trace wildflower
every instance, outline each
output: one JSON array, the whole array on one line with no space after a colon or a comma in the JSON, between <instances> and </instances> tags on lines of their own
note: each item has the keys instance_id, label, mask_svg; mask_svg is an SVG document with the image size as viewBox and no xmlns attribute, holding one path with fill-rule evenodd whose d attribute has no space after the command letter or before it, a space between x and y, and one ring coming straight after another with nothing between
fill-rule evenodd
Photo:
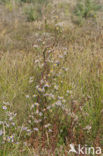
<instances>
[{"instance_id":1,"label":"wildflower","mask_svg":"<svg viewBox=\"0 0 103 156\"><path fill-rule=\"evenodd\" d=\"M51 107L52 106L48 106L47 109L49 110Z\"/></svg>"},{"instance_id":2,"label":"wildflower","mask_svg":"<svg viewBox=\"0 0 103 156\"><path fill-rule=\"evenodd\" d=\"M45 92L45 89L43 88L39 88L38 91L43 92Z\"/></svg>"},{"instance_id":3,"label":"wildflower","mask_svg":"<svg viewBox=\"0 0 103 156\"><path fill-rule=\"evenodd\" d=\"M45 60L49 63L53 63L53 61L49 59Z\"/></svg>"},{"instance_id":4,"label":"wildflower","mask_svg":"<svg viewBox=\"0 0 103 156\"><path fill-rule=\"evenodd\" d=\"M25 131L27 130L27 127L23 127L22 130Z\"/></svg>"},{"instance_id":5,"label":"wildflower","mask_svg":"<svg viewBox=\"0 0 103 156\"><path fill-rule=\"evenodd\" d=\"M85 116L89 116L89 115L86 111Z\"/></svg>"},{"instance_id":6,"label":"wildflower","mask_svg":"<svg viewBox=\"0 0 103 156\"><path fill-rule=\"evenodd\" d=\"M67 52L64 52L64 56L68 55L67 54Z\"/></svg>"},{"instance_id":7,"label":"wildflower","mask_svg":"<svg viewBox=\"0 0 103 156\"><path fill-rule=\"evenodd\" d=\"M8 142L14 142L14 136L12 135L13 136L8 136L7 139Z\"/></svg>"},{"instance_id":8,"label":"wildflower","mask_svg":"<svg viewBox=\"0 0 103 156\"><path fill-rule=\"evenodd\" d=\"M58 95L58 99L61 100L64 98L59 96Z\"/></svg>"},{"instance_id":9,"label":"wildflower","mask_svg":"<svg viewBox=\"0 0 103 156\"><path fill-rule=\"evenodd\" d=\"M5 110L7 110L7 107L5 106L1 107Z\"/></svg>"},{"instance_id":10,"label":"wildflower","mask_svg":"<svg viewBox=\"0 0 103 156\"><path fill-rule=\"evenodd\" d=\"M35 63L39 63L39 60L35 60Z\"/></svg>"},{"instance_id":11,"label":"wildflower","mask_svg":"<svg viewBox=\"0 0 103 156\"><path fill-rule=\"evenodd\" d=\"M29 98L29 95L26 95L26 98Z\"/></svg>"},{"instance_id":12,"label":"wildflower","mask_svg":"<svg viewBox=\"0 0 103 156\"><path fill-rule=\"evenodd\" d=\"M14 118L17 114L18 113L14 113Z\"/></svg>"},{"instance_id":13,"label":"wildflower","mask_svg":"<svg viewBox=\"0 0 103 156\"><path fill-rule=\"evenodd\" d=\"M44 114L41 112L40 111L39 116L42 116Z\"/></svg>"},{"instance_id":14,"label":"wildflower","mask_svg":"<svg viewBox=\"0 0 103 156\"><path fill-rule=\"evenodd\" d=\"M64 103L66 103L66 100L64 99L61 101Z\"/></svg>"},{"instance_id":15,"label":"wildflower","mask_svg":"<svg viewBox=\"0 0 103 156\"><path fill-rule=\"evenodd\" d=\"M60 54L59 58L63 58L62 54L61 56Z\"/></svg>"},{"instance_id":16,"label":"wildflower","mask_svg":"<svg viewBox=\"0 0 103 156\"><path fill-rule=\"evenodd\" d=\"M37 114L39 114L39 110L37 108L36 113Z\"/></svg>"},{"instance_id":17,"label":"wildflower","mask_svg":"<svg viewBox=\"0 0 103 156\"><path fill-rule=\"evenodd\" d=\"M10 116L9 121L12 121L13 119L13 117L11 117Z\"/></svg>"},{"instance_id":18,"label":"wildflower","mask_svg":"<svg viewBox=\"0 0 103 156\"><path fill-rule=\"evenodd\" d=\"M91 129L91 127L92 126L88 125L83 129L86 130L90 131Z\"/></svg>"},{"instance_id":19,"label":"wildflower","mask_svg":"<svg viewBox=\"0 0 103 156\"><path fill-rule=\"evenodd\" d=\"M35 77L30 77L29 82L30 83L32 83L34 78Z\"/></svg>"},{"instance_id":20,"label":"wildflower","mask_svg":"<svg viewBox=\"0 0 103 156\"><path fill-rule=\"evenodd\" d=\"M48 50L48 53L51 53L52 51L53 50Z\"/></svg>"},{"instance_id":21,"label":"wildflower","mask_svg":"<svg viewBox=\"0 0 103 156\"><path fill-rule=\"evenodd\" d=\"M52 130L50 129L47 131L52 132Z\"/></svg>"},{"instance_id":22,"label":"wildflower","mask_svg":"<svg viewBox=\"0 0 103 156\"><path fill-rule=\"evenodd\" d=\"M34 94L33 96L34 98L38 96Z\"/></svg>"},{"instance_id":23,"label":"wildflower","mask_svg":"<svg viewBox=\"0 0 103 156\"><path fill-rule=\"evenodd\" d=\"M78 116L73 112L68 114L73 118L74 118L74 121L78 121Z\"/></svg>"},{"instance_id":24,"label":"wildflower","mask_svg":"<svg viewBox=\"0 0 103 156\"><path fill-rule=\"evenodd\" d=\"M66 72L68 71L68 68L63 67L62 69Z\"/></svg>"},{"instance_id":25,"label":"wildflower","mask_svg":"<svg viewBox=\"0 0 103 156\"><path fill-rule=\"evenodd\" d=\"M67 51L68 49L65 47L63 47L63 50Z\"/></svg>"},{"instance_id":26,"label":"wildflower","mask_svg":"<svg viewBox=\"0 0 103 156\"><path fill-rule=\"evenodd\" d=\"M53 94L52 93L48 95L50 96L48 97L51 97L53 100L55 98Z\"/></svg>"},{"instance_id":27,"label":"wildflower","mask_svg":"<svg viewBox=\"0 0 103 156\"><path fill-rule=\"evenodd\" d=\"M37 39L38 42L42 42L42 39L38 38L40 39Z\"/></svg>"},{"instance_id":28,"label":"wildflower","mask_svg":"<svg viewBox=\"0 0 103 156\"><path fill-rule=\"evenodd\" d=\"M30 129L26 129L28 130L26 131L31 133L31 130Z\"/></svg>"},{"instance_id":29,"label":"wildflower","mask_svg":"<svg viewBox=\"0 0 103 156\"><path fill-rule=\"evenodd\" d=\"M64 22L58 22L58 23L54 25L57 27L63 27L64 26Z\"/></svg>"},{"instance_id":30,"label":"wildflower","mask_svg":"<svg viewBox=\"0 0 103 156\"><path fill-rule=\"evenodd\" d=\"M18 142L14 143L17 145L20 143Z\"/></svg>"},{"instance_id":31,"label":"wildflower","mask_svg":"<svg viewBox=\"0 0 103 156\"><path fill-rule=\"evenodd\" d=\"M61 106L62 104L63 103L59 100L55 103L57 106Z\"/></svg>"},{"instance_id":32,"label":"wildflower","mask_svg":"<svg viewBox=\"0 0 103 156\"><path fill-rule=\"evenodd\" d=\"M43 44L44 45L45 45L45 41L41 43Z\"/></svg>"},{"instance_id":33,"label":"wildflower","mask_svg":"<svg viewBox=\"0 0 103 156\"><path fill-rule=\"evenodd\" d=\"M7 128L9 128L11 126L7 123L5 123Z\"/></svg>"},{"instance_id":34,"label":"wildflower","mask_svg":"<svg viewBox=\"0 0 103 156\"><path fill-rule=\"evenodd\" d=\"M33 128L34 131L39 131L39 129L37 128Z\"/></svg>"},{"instance_id":35,"label":"wildflower","mask_svg":"<svg viewBox=\"0 0 103 156\"><path fill-rule=\"evenodd\" d=\"M28 123L31 123L31 120L28 120Z\"/></svg>"},{"instance_id":36,"label":"wildflower","mask_svg":"<svg viewBox=\"0 0 103 156\"><path fill-rule=\"evenodd\" d=\"M49 88L50 87L47 81L46 84L43 86Z\"/></svg>"},{"instance_id":37,"label":"wildflower","mask_svg":"<svg viewBox=\"0 0 103 156\"><path fill-rule=\"evenodd\" d=\"M33 44L33 48L38 48L39 46L35 44L34 46Z\"/></svg>"},{"instance_id":38,"label":"wildflower","mask_svg":"<svg viewBox=\"0 0 103 156\"><path fill-rule=\"evenodd\" d=\"M49 94L48 93L44 94L45 98L47 96L50 98L54 99L55 98L53 94L51 93Z\"/></svg>"},{"instance_id":39,"label":"wildflower","mask_svg":"<svg viewBox=\"0 0 103 156\"><path fill-rule=\"evenodd\" d=\"M81 106L80 105L80 110L83 111L83 107Z\"/></svg>"},{"instance_id":40,"label":"wildflower","mask_svg":"<svg viewBox=\"0 0 103 156\"><path fill-rule=\"evenodd\" d=\"M58 61L56 61L55 64L58 65L61 63Z\"/></svg>"},{"instance_id":41,"label":"wildflower","mask_svg":"<svg viewBox=\"0 0 103 156\"><path fill-rule=\"evenodd\" d=\"M39 123L40 121L35 119L34 121L35 123Z\"/></svg>"},{"instance_id":42,"label":"wildflower","mask_svg":"<svg viewBox=\"0 0 103 156\"><path fill-rule=\"evenodd\" d=\"M76 115L75 114L74 121L78 121L78 116Z\"/></svg>"},{"instance_id":43,"label":"wildflower","mask_svg":"<svg viewBox=\"0 0 103 156\"><path fill-rule=\"evenodd\" d=\"M34 107L34 103L31 107L32 110Z\"/></svg>"},{"instance_id":44,"label":"wildflower","mask_svg":"<svg viewBox=\"0 0 103 156\"><path fill-rule=\"evenodd\" d=\"M44 82L43 78L40 82L42 85Z\"/></svg>"},{"instance_id":45,"label":"wildflower","mask_svg":"<svg viewBox=\"0 0 103 156\"><path fill-rule=\"evenodd\" d=\"M45 92L45 89L44 88L40 88L37 84L36 89L40 92Z\"/></svg>"},{"instance_id":46,"label":"wildflower","mask_svg":"<svg viewBox=\"0 0 103 156\"><path fill-rule=\"evenodd\" d=\"M14 126L15 126L15 123L14 122L10 123Z\"/></svg>"},{"instance_id":47,"label":"wildflower","mask_svg":"<svg viewBox=\"0 0 103 156\"><path fill-rule=\"evenodd\" d=\"M34 103L35 106L39 106L39 103L35 102L37 103Z\"/></svg>"},{"instance_id":48,"label":"wildflower","mask_svg":"<svg viewBox=\"0 0 103 156\"><path fill-rule=\"evenodd\" d=\"M27 146L27 142L22 143L25 145L23 146Z\"/></svg>"},{"instance_id":49,"label":"wildflower","mask_svg":"<svg viewBox=\"0 0 103 156\"><path fill-rule=\"evenodd\" d=\"M66 91L68 95L70 92L69 90Z\"/></svg>"},{"instance_id":50,"label":"wildflower","mask_svg":"<svg viewBox=\"0 0 103 156\"><path fill-rule=\"evenodd\" d=\"M56 84L54 87L55 90L58 90L58 86Z\"/></svg>"},{"instance_id":51,"label":"wildflower","mask_svg":"<svg viewBox=\"0 0 103 156\"><path fill-rule=\"evenodd\" d=\"M44 112L47 110L44 108L43 111Z\"/></svg>"},{"instance_id":52,"label":"wildflower","mask_svg":"<svg viewBox=\"0 0 103 156\"><path fill-rule=\"evenodd\" d=\"M43 95L45 96L45 97L50 95L47 93Z\"/></svg>"},{"instance_id":53,"label":"wildflower","mask_svg":"<svg viewBox=\"0 0 103 156\"><path fill-rule=\"evenodd\" d=\"M48 124L43 127L47 128L52 125L50 124Z\"/></svg>"}]
</instances>

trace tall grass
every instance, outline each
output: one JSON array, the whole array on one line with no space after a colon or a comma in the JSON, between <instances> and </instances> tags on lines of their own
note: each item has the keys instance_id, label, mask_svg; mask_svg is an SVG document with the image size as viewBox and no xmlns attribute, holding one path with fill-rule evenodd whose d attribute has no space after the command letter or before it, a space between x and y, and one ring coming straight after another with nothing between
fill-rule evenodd
<instances>
[{"instance_id":1,"label":"tall grass","mask_svg":"<svg viewBox=\"0 0 103 156\"><path fill-rule=\"evenodd\" d=\"M4 22L0 38L1 43L0 48L1 52L0 61L0 156L6 156L43 155L61 155L59 156L67 155L70 147L69 146L70 143L92 146L103 146L103 133L102 135L103 128L102 124L103 116L103 64L102 41L102 33L101 28L97 23L98 28L92 25L84 25L81 27L75 26L70 30L66 25L61 26L57 17L55 17L56 20L52 21L48 20L29 23L26 21L18 21L11 24L11 25ZM93 34L96 30L97 34Z\"/></svg>"},{"instance_id":2,"label":"tall grass","mask_svg":"<svg viewBox=\"0 0 103 156\"><path fill-rule=\"evenodd\" d=\"M18 141L17 149L24 139L24 143L27 139L27 142L37 148L37 144L41 142L47 146L55 146L55 148L58 146L69 144L70 142L74 142L84 144L93 145L96 143L100 144L102 136L100 136L102 131L102 111L103 107L102 104L103 90L102 67L101 60L98 53L92 56L92 52L88 51L80 53L81 52L76 51L76 55L69 51L59 54L59 52L57 56L54 60L53 54L48 56L50 58L45 58L43 53L36 55L30 54L24 55L20 54L20 55L14 54L16 55L5 54L2 58L0 64L0 70L1 76L0 80L1 84L0 92L1 110L1 119L6 121L5 116L6 110L2 110L4 105L9 101L10 106L8 107L9 111L17 113L17 115L14 120L15 120L17 135L13 142ZM7 131L5 135L10 135L13 130L11 126L9 132ZM23 128L28 127L31 131L24 132ZM34 120L42 120L41 125L39 122L33 123ZM7 150L9 143L4 142ZM43 114L43 116L38 117L38 113ZM37 132L33 133L33 128ZM1 149L5 146L2 144ZM99 143L98 141L98 137L100 138ZM21 125L21 129L19 130L20 125ZM39 60L35 59L39 57ZM41 66L43 62L44 66ZM52 137L54 138L52 143ZM43 58L46 59L48 60L43 60ZM47 53L49 51L44 51ZM35 105L37 103L40 105ZM13 147L11 142L11 147ZM55 54L55 50L53 53Z\"/></svg>"}]
</instances>

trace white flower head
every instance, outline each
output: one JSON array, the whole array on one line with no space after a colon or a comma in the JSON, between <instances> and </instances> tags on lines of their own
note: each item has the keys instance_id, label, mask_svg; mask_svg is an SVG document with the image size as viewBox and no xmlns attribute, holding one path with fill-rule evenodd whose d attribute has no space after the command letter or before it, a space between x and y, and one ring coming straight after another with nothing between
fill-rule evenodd
<instances>
[{"instance_id":1,"label":"white flower head","mask_svg":"<svg viewBox=\"0 0 103 156\"><path fill-rule=\"evenodd\" d=\"M63 97L59 96L58 97L59 100L63 100Z\"/></svg>"},{"instance_id":2,"label":"white flower head","mask_svg":"<svg viewBox=\"0 0 103 156\"><path fill-rule=\"evenodd\" d=\"M34 108L34 104L32 104L31 107L32 110Z\"/></svg>"},{"instance_id":3,"label":"white flower head","mask_svg":"<svg viewBox=\"0 0 103 156\"><path fill-rule=\"evenodd\" d=\"M48 124L43 127L47 128L51 126L51 125L52 124Z\"/></svg>"},{"instance_id":4,"label":"white flower head","mask_svg":"<svg viewBox=\"0 0 103 156\"><path fill-rule=\"evenodd\" d=\"M38 96L34 94L33 96L34 98Z\"/></svg>"},{"instance_id":5,"label":"white flower head","mask_svg":"<svg viewBox=\"0 0 103 156\"><path fill-rule=\"evenodd\" d=\"M29 95L26 95L26 98L29 98Z\"/></svg>"},{"instance_id":6,"label":"white flower head","mask_svg":"<svg viewBox=\"0 0 103 156\"><path fill-rule=\"evenodd\" d=\"M51 86L47 83L43 86L49 88Z\"/></svg>"},{"instance_id":7,"label":"white flower head","mask_svg":"<svg viewBox=\"0 0 103 156\"><path fill-rule=\"evenodd\" d=\"M37 128L33 128L34 131L39 131L39 129Z\"/></svg>"},{"instance_id":8,"label":"white flower head","mask_svg":"<svg viewBox=\"0 0 103 156\"><path fill-rule=\"evenodd\" d=\"M62 106L62 103L59 99L55 104L58 106Z\"/></svg>"},{"instance_id":9,"label":"white flower head","mask_svg":"<svg viewBox=\"0 0 103 156\"><path fill-rule=\"evenodd\" d=\"M52 130L50 129L47 131L52 132Z\"/></svg>"},{"instance_id":10,"label":"white flower head","mask_svg":"<svg viewBox=\"0 0 103 156\"><path fill-rule=\"evenodd\" d=\"M35 44L34 43L33 48L38 48L39 46Z\"/></svg>"},{"instance_id":11,"label":"white flower head","mask_svg":"<svg viewBox=\"0 0 103 156\"><path fill-rule=\"evenodd\" d=\"M40 111L39 116L42 116L44 114L41 112Z\"/></svg>"},{"instance_id":12,"label":"white flower head","mask_svg":"<svg viewBox=\"0 0 103 156\"><path fill-rule=\"evenodd\" d=\"M1 107L4 109L2 110L7 110L7 107L5 106Z\"/></svg>"},{"instance_id":13,"label":"white flower head","mask_svg":"<svg viewBox=\"0 0 103 156\"><path fill-rule=\"evenodd\" d=\"M55 90L58 90L58 86L56 84L54 87Z\"/></svg>"},{"instance_id":14,"label":"white flower head","mask_svg":"<svg viewBox=\"0 0 103 156\"><path fill-rule=\"evenodd\" d=\"M70 92L69 90L66 91L68 95Z\"/></svg>"},{"instance_id":15,"label":"white flower head","mask_svg":"<svg viewBox=\"0 0 103 156\"><path fill-rule=\"evenodd\" d=\"M33 81L33 79L29 79L29 83L32 83Z\"/></svg>"},{"instance_id":16,"label":"white flower head","mask_svg":"<svg viewBox=\"0 0 103 156\"><path fill-rule=\"evenodd\" d=\"M34 103L35 106L39 106L39 103L35 102L37 103Z\"/></svg>"},{"instance_id":17,"label":"white flower head","mask_svg":"<svg viewBox=\"0 0 103 156\"><path fill-rule=\"evenodd\" d=\"M35 63L39 63L40 61L39 60L35 60Z\"/></svg>"},{"instance_id":18,"label":"white flower head","mask_svg":"<svg viewBox=\"0 0 103 156\"><path fill-rule=\"evenodd\" d=\"M40 121L35 119L34 122L35 123L39 123Z\"/></svg>"},{"instance_id":19,"label":"white flower head","mask_svg":"<svg viewBox=\"0 0 103 156\"><path fill-rule=\"evenodd\" d=\"M13 119L13 117L11 117L10 116L9 121L12 121Z\"/></svg>"},{"instance_id":20,"label":"white flower head","mask_svg":"<svg viewBox=\"0 0 103 156\"><path fill-rule=\"evenodd\" d=\"M13 136L8 136L7 139L8 142L14 142L14 136L12 135Z\"/></svg>"},{"instance_id":21,"label":"white flower head","mask_svg":"<svg viewBox=\"0 0 103 156\"><path fill-rule=\"evenodd\" d=\"M51 109L51 106L48 106L47 108L48 110Z\"/></svg>"},{"instance_id":22,"label":"white flower head","mask_svg":"<svg viewBox=\"0 0 103 156\"><path fill-rule=\"evenodd\" d=\"M39 114L39 110L37 108L36 113L37 114Z\"/></svg>"},{"instance_id":23,"label":"white flower head","mask_svg":"<svg viewBox=\"0 0 103 156\"><path fill-rule=\"evenodd\" d=\"M83 129L86 130L90 131L91 129L91 127L92 126L88 125Z\"/></svg>"}]
</instances>

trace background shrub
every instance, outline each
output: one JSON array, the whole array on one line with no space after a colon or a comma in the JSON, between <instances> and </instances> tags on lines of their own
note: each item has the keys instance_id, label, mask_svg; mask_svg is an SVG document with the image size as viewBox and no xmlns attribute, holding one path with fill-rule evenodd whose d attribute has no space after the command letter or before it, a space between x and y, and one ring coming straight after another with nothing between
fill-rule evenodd
<instances>
[{"instance_id":1,"label":"background shrub","mask_svg":"<svg viewBox=\"0 0 103 156\"><path fill-rule=\"evenodd\" d=\"M79 0L79 2L78 2L74 11L75 15L78 17L78 20L80 23L84 20L82 19L86 19L90 17L95 17L97 13L97 10L98 12L101 8L100 4L96 3L96 1L94 0Z\"/></svg>"}]
</instances>

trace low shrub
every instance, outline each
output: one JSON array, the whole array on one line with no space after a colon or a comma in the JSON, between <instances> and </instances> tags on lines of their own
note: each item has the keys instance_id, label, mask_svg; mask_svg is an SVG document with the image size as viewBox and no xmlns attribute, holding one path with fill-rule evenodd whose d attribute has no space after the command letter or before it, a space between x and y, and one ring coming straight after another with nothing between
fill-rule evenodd
<instances>
[{"instance_id":1,"label":"low shrub","mask_svg":"<svg viewBox=\"0 0 103 156\"><path fill-rule=\"evenodd\" d=\"M82 23L83 20L91 17L94 18L96 17L97 11L99 11L101 9L101 5L95 2L97 1L93 0L79 0L79 1L76 6L74 12L78 19L79 23Z\"/></svg>"}]
</instances>

